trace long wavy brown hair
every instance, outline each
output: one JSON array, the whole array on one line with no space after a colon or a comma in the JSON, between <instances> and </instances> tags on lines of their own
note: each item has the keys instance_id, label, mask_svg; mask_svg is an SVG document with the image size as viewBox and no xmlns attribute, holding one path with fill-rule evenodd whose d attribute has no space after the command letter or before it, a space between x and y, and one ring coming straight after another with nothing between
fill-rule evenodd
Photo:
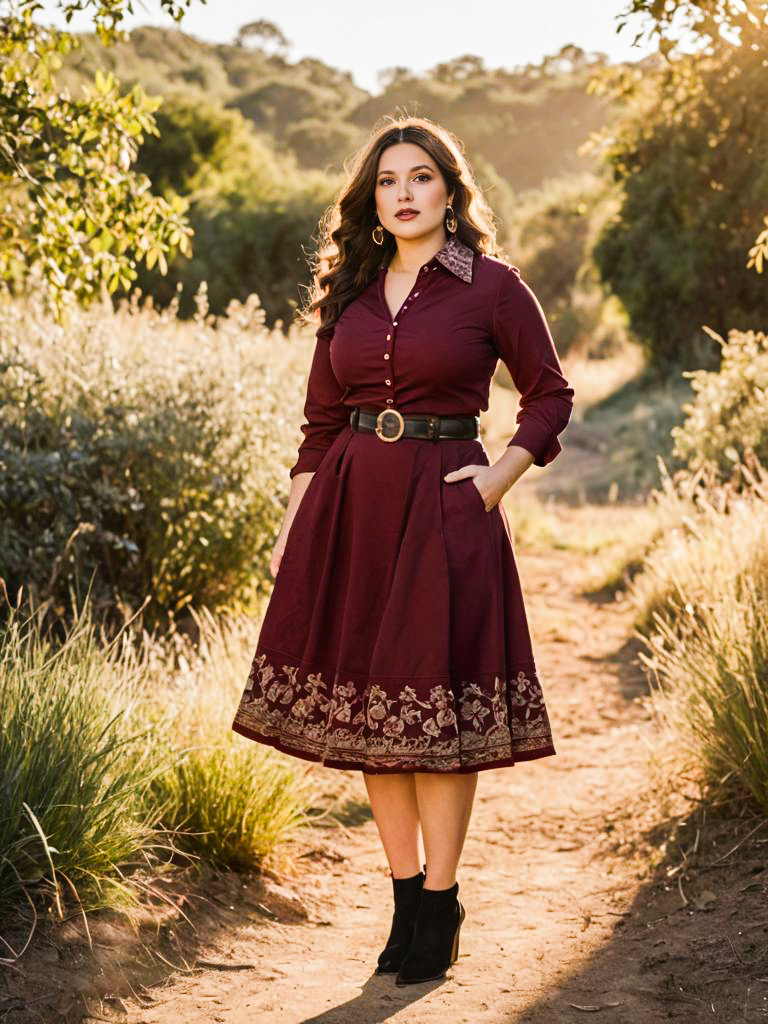
<instances>
[{"instance_id":1,"label":"long wavy brown hair","mask_svg":"<svg viewBox=\"0 0 768 1024\"><path fill-rule=\"evenodd\" d=\"M321 327L334 323L348 304L370 284L382 262L388 263L396 249L396 237L384 229L384 243L380 247L372 240L372 231L377 223L375 188L380 155L388 146L403 142L415 143L429 154L442 174L449 194L453 191L452 207L457 221L456 237L474 250L505 259L505 255L497 244L494 215L475 180L458 138L446 128L424 117L408 116L397 118L387 115L379 128L375 126L367 143L343 165L348 177L336 200L325 212L319 223L317 235L319 244L310 261L313 277L305 305L299 311L299 321Z\"/></svg>"}]
</instances>

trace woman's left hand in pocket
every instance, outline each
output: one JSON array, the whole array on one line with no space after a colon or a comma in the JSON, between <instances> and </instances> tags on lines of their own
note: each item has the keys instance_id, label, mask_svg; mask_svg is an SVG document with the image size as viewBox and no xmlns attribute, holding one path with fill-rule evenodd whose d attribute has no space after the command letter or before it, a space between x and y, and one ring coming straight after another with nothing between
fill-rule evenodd
<instances>
[{"instance_id":1,"label":"woman's left hand in pocket","mask_svg":"<svg viewBox=\"0 0 768 1024\"><path fill-rule=\"evenodd\" d=\"M443 478L447 484L471 477L484 503L486 511L491 511L501 500L509 487L506 477L499 473L493 466L468 464L448 473Z\"/></svg>"}]
</instances>

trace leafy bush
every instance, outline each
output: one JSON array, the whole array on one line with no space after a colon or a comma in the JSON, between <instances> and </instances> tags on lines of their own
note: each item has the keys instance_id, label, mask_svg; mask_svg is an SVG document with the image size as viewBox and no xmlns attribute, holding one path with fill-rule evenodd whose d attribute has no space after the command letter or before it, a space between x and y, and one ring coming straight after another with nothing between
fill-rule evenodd
<instances>
[{"instance_id":1,"label":"leafy bush","mask_svg":"<svg viewBox=\"0 0 768 1024\"><path fill-rule=\"evenodd\" d=\"M765 216L768 187L768 119L755 114L768 102L768 79L764 63L765 26L755 19L740 18L740 46L721 37L709 58L655 62L658 68L615 69L617 87L624 94L624 115L605 130L606 153L620 192L620 210L607 222L593 253L603 279L626 307L633 332L646 348L650 363L665 371L678 366L717 368L718 350L702 333L703 324L722 334L733 328L745 330L764 323L768 306L764 279L749 266L748 255ZM649 6L669 13L669 4L653 4ZM687 7L697 13L698 3Z\"/></svg>"},{"instance_id":2,"label":"leafy bush","mask_svg":"<svg viewBox=\"0 0 768 1024\"><path fill-rule=\"evenodd\" d=\"M662 487L651 496L662 528L644 559L642 570L631 582L630 594L635 606L638 632L648 651L640 656L654 681L653 704L660 722L673 736L673 744L693 762L695 774L708 789L723 787L749 799L763 812L768 811L768 473L761 460L768 455L767 401L768 351L764 334L730 332L728 343L717 337L723 352L720 372L689 372L696 398L683 406L687 419L671 431L676 443L674 454L688 461L673 477L663 473Z\"/></svg>"},{"instance_id":3,"label":"leafy bush","mask_svg":"<svg viewBox=\"0 0 768 1024\"><path fill-rule=\"evenodd\" d=\"M165 622L190 606L244 604L267 587L269 551L282 518L288 482L286 469L296 452L307 350L263 326L263 311L255 294L242 306L233 302L225 318L212 322L201 293L195 321L179 324L174 306L161 314L133 303L114 313L109 303L76 313L66 326L56 326L34 299L0 304L0 573L13 595L23 585L37 601L50 600L56 613L64 615L72 589L80 598L92 579L95 616L132 613L149 596L147 623Z\"/></svg>"},{"instance_id":4,"label":"leafy bush","mask_svg":"<svg viewBox=\"0 0 768 1024\"><path fill-rule=\"evenodd\" d=\"M741 332L729 331L728 342L709 331L722 347L722 363L719 372L700 370L683 373L692 379L695 400L682 406L688 416L683 424L674 428L671 433L675 441L674 454L687 460L689 468L694 472L705 466L713 466L721 476L733 476L735 468L748 452L754 452L762 463L768 464L768 335L760 332Z\"/></svg>"}]
</instances>

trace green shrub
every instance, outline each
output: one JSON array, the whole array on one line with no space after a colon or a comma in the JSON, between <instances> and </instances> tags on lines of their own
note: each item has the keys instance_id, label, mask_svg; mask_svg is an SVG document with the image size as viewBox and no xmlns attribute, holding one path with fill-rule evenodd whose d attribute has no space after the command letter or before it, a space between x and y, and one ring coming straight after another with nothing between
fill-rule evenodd
<instances>
[{"instance_id":1,"label":"green shrub","mask_svg":"<svg viewBox=\"0 0 768 1024\"><path fill-rule=\"evenodd\" d=\"M50 600L56 613L64 615L71 587L80 598L92 580L94 615L130 613L151 597L146 613L148 624L163 623L188 607L245 604L269 584L267 559L283 514L289 480L287 470L298 444L307 350L293 327L288 342L280 332L266 332L257 296L230 306L226 319L207 318L204 295L198 295L199 313L192 322L178 323L174 306L162 313L132 304L113 313L110 303L74 314L68 325L58 328L35 300L0 303L0 573L12 595L23 585L36 601Z\"/></svg>"},{"instance_id":2,"label":"green shrub","mask_svg":"<svg viewBox=\"0 0 768 1024\"><path fill-rule=\"evenodd\" d=\"M702 330L703 324L722 334L733 328L746 331L765 324L768 307L764 277L748 266L748 254L762 225L768 191L768 119L754 114L768 103L768 79L764 62L765 26L745 19L739 45L727 45L722 38L710 56L699 61L660 61L657 71L648 66L631 84L625 74L616 74L614 98L620 100L622 110L603 137L603 152L611 166L620 204L594 246L593 255L605 285L624 304L634 336L644 345L650 363L662 373L677 368L717 368L720 352ZM647 5L661 11L668 5L655 3Z\"/></svg>"},{"instance_id":3,"label":"green shrub","mask_svg":"<svg viewBox=\"0 0 768 1024\"><path fill-rule=\"evenodd\" d=\"M671 733L674 747L694 764L694 773L709 790L723 787L749 799L762 812L768 811L768 472L762 463L768 456L768 339L761 333L731 331L727 342L710 332L723 347L720 372L689 372L696 398L683 406L687 419L671 431L675 441L674 455L688 462L672 476L662 474L662 487L651 496L662 528L645 556L641 572L632 581L629 594L635 605L637 630L648 651L640 655L654 682L653 704L661 724Z\"/></svg>"},{"instance_id":4,"label":"green shrub","mask_svg":"<svg viewBox=\"0 0 768 1024\"><path fill-rule=\"evenodd\" d=\"M141 665L124 642L104 651L90 625L88 604L62 645L51 641L42 628L40 612L25 617L14 607L0 635L0 912L24 895L41 889L56 896L60 909L81 902L88 907L121 899L129 892L120 882L120 870L152 845L152 812L142 792L159 764L155 748L132 719L142 675Z\"/></svg>"},{"instance_id":5,"label":"green shrub","mask_svg":"<svg viewBox=\"0 0 768 1024\"><path fill-rule=\"evenodd\" d=\"M303 812L311 801L308 775L291 758L233 734L231 723L252 653L254 625L246 616L217 621L208 613L195 616L200 638L196 646L176 631L161 640L123 630L106 648L92 623L87 599L79 616L58 643L43 629L41 610L26 618L14 607L0 633L0 913L8 912L25 896L53 898L61 914L135 902L144 881L136 868L148 864L156 871L158 858L185 851L220 866L257 868L299 824L310 822Z\"/></svg>"},{"instance_id":6,"label":"green shrub","mask_svg":"<svg viewBox=\"0 0 768 1024\"><path fill-rule=\"evenodd\" d=\"M675 441L674 454L687 460L689 468L694 471L708 465L714 467L723 477L738 474L737 466L751 450L763 464L768 464L768 335L760 332L730 331L727 342L712 332L708 332L722 347L722 363L719 372L700 370L683 373L692 379L695 400L682 406L687 415L683 424L674 428L671 433Z\"/></svg>"}]
</instances>

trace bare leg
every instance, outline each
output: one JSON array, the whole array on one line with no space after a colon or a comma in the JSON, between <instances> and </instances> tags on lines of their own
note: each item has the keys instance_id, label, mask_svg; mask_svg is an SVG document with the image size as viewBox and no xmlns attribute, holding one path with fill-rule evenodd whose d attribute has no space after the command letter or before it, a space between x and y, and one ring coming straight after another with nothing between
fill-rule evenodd
<instances>
[{"instance_id":1,"label":"bare leg","mask_svg":"<svg viewBox=\"0 0 768 1024\"><path fill-rule=\"evenodd\" d=\"M416 800L423 838L427 869L425 887L429 889L448 889L455 883L457 869L470 819L477 782L478 772L464 773L420 773L415 773Z\"/></svg>"},{"instance_id":2,"label":"bare leg","mask_svg":"<svg viewBox=\"0 0 768 1024\"><path fill-rule=\"evenodd\" d=\"M374 817L393 877L398 878L410 878L421 870L418 841L419 829L419 819L413 773L371 774L362 772Z\"/></svg>"}]
</instances>

